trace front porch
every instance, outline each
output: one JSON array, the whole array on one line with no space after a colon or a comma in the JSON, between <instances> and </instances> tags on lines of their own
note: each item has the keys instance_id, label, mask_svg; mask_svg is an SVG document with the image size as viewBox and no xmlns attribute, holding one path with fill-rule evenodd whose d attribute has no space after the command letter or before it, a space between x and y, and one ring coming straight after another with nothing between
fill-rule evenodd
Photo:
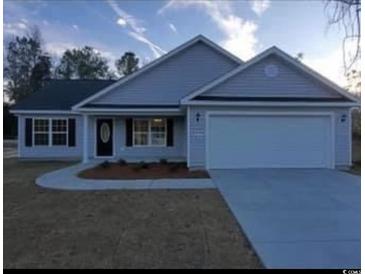
<instances>
[{"instance_id":1,"label":"front porch","mask_svg":"<svg viewBox=\"0 0 365 274\"><path fill-rule=\"evenodd\" d=\"M107 113L101 113L99 114L83 114L83 150L82 157L83 163L96 163L104 161L117 161L122 159L128 162L157 162L163 159L173 162L186 162L187 149L186 142L186 120L183 114L172 114L168 115L160 113L139 114Z\"/></svg>"}]
</instances>

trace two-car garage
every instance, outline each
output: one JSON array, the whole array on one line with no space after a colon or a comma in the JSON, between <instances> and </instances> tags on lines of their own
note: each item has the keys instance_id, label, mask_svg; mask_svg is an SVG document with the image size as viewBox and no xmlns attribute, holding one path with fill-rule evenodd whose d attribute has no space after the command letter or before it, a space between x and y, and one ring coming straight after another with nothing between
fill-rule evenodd
<instances>
[{"instance_id":1,"label":"two-car garage","mask_svg":"<svg viewBox=\"0 0 365 274\"><path fill-rule=\"evenodd\" d=\"M332 112L305 113L297 112L283 113L277 112L273 113L265 112L258 113L248 112L236 112L226 113L213 112L207 113L206 130L206 168L211 169L260 168L334 168L334 120Z\"/></svg>"}]
</instances>

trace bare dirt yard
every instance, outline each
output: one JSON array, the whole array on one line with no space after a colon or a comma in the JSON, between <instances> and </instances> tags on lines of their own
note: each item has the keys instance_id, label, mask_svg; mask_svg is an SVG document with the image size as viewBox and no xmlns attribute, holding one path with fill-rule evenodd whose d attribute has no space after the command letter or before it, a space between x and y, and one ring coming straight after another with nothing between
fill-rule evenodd
<instances>
[{"instance_id":1,"label":"bare dirt yard","mask_svg":"<svg viewBox=\"0 0 365 274\"><path fill-rule=\"evenodd\" d=\"M214 190L174 191L123 191L81 192L47 190L34 185L34 179L41 174L70 165L66 163L46 162L40 163L20 162L15 159L5 159L4 167L4 268L261 268L262 266L218 192Z\"/></svg>"}]
</instances>

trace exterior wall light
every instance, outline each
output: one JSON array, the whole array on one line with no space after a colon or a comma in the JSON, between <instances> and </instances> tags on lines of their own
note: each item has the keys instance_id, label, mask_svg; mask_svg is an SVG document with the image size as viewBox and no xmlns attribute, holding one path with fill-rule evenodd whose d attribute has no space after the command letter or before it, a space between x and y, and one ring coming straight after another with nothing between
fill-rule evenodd
<instances>
[{"instance_id":1,"label":"exterior wall light","mask_svg":"<svg viewBox=\"0 0 365 274\"><path fill-rule=\"evenodd\" d=\"M199 112L197 113L196 114L196 121L199 122L201 115Z\"/></svg>"}]
</instances>

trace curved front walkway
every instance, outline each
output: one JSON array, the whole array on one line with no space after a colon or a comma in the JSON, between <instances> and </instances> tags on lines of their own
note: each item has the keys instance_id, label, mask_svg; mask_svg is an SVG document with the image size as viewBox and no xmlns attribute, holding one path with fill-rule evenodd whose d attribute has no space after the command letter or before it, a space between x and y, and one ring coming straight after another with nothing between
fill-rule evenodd
<instances>
[{"instance_id":1,"label":"curved front walkway","mask_svg":"<svg viewBox=\"0 0 365 274\"><path fill-rule=\"evenodd\" d=\"M42 187L54 189L69 190L101 190L124 189L129 190L168 189L199 189L216 188L216 187L211 179L162 179L140 180L101 180L83 179L78 177L77 174L81 171L96 165L94 162L89 164L79 164L69 167L44 174L36 179L36 184Z\"/></svg>"}]
</instances>

